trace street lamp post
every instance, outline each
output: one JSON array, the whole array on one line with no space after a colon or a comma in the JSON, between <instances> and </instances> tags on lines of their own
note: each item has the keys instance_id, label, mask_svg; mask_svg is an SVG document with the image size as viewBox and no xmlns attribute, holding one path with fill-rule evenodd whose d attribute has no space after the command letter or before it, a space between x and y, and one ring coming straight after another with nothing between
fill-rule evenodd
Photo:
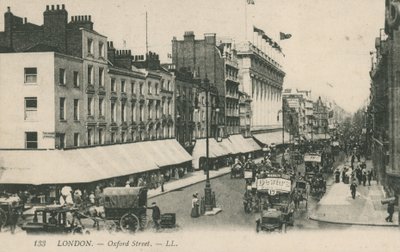
<instances>
[{"instance_id":1,"label":"street lamp post","mask_svg":"<svg viewBox=\"0 0 400 252\"><path fill-rule=\"evenodd\" d=\"M206 76L203 82L203 88L205 92L206 98L206 150L206 177L205 190L204 188L205 194L205 210L208 211L212 211L213 209L212 191L211 186L209 175L210 166L209 161L209 101L210 85L209 81Z\"/></svg>"}]
</instances>

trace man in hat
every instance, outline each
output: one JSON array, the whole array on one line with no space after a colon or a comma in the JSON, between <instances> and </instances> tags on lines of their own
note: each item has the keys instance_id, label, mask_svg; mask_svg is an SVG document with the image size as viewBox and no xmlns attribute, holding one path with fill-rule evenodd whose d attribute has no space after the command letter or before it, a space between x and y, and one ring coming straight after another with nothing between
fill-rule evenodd
<instances>
[{"instance_id":1,"label":"man in hat","mask_svg":"<svg viewBox=\"0 0 400 252\"><path fill-rule=\"evenodd\" d=\"M158 229L160 228L160 224L161 214L160 210L156 203L157 202L153 202L151 207L145 207L148 209L152 209L152 218L154 225L155 228Z\"/></svg>"}]
</instances>

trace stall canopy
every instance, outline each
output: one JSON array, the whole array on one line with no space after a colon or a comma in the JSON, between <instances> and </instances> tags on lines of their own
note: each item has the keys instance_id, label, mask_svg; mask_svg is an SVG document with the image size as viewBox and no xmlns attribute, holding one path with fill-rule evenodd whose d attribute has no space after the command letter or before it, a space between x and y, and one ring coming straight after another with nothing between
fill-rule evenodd
<instances>
[{"instance_id":1,"label":"stall canopy","mask_svg":"<svg viewBox=\"0 0 400 252\"><path fill-rule=\"evenodd\" d=\"M211 158L215 158L232 154L232 148L227 146L230 144L226 141L229 139L224 139L220 142L218 142L213 138L209 138L209 157ZM195 169L199 169L199 161L201 157L206 157L206 139L197 139L192 154L192 167Z\"/></svg>"},{"instance_id":2,"label":"stall canopy","mask_svg":"<svg viewBox=\"0 0 400 252\"><path fill-rule=\"evenodd\" d=\"M252 138L246 139L242 135L238 134L239 135L232 135L227 138L223 138L222 141L218 142L213 138L209 138L209 158L215 158L232 154L247 153L256 151L262 149ZM199 161L201 157L206 157L206 139L197 139L193 151L192 158L193 156L192 164L194 169L199 169Z\"/></svg>"},{"instance_id":3,"label":"stall canopy","mask_svg":"<svg viewBox=\"0 0 400 252\"><path fill-rule=\"evenodd\" d=\"M251 138L247 139L242 136L243 135L237 134L239 135L233 135L229 136L229 139L231 143L235 148L237 151L233 154L242 153L247 153L256 151L261 149L261 147Z\"/></svg>"},{"instance_id":4,"label":"stall canopy","mask_svg":"<svg viewBox=\"0 0 400 252\"><path fill-rule=\"evenodd\" d=\"M0 151L0 184L32 184L36 185L43 184L85 183L154 170L166 166L183 163L191 161L191 156L179 144L175 139L162 140L115 145L76 149L72 150L50 150L46 151L38 150L4 150Z\"/></svg>"},{"instance_id":5,"label":"stall canopy","mask_svg":"<svg viewBox=\"0 0 400 252\"><path fill-rule=\"evenodd\" d=\"M255 134L252 136L260 142L269 146L272 144L278 145L282 144L282 130L278 131L265 133ZM284 135L284 143L290 143L290 134L287 132L285 132Z\"/></svg>"}]
</instances>

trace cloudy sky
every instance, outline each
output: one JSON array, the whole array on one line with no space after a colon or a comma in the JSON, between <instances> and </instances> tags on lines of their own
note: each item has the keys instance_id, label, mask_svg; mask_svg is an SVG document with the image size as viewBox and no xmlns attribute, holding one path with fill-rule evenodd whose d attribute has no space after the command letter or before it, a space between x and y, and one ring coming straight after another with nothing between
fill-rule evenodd
<instances>
[{"instance_id":1,"label":"cloudy sky","mask_svg":"<svg viewBox=\"0 0 400 252\"><path fill-rule=\"evenodd\" d=\"M374 49L374 40L379 34L379 29L384 25L384 0L375 0L254 0L255 5L247 8L248 24L253 24L262 29L271 37L277 39L280 31L292 34L292 38L280 42L286 56L284 66L287 74L283 88L294 87L313 90L314 99L320 95L334 99L337 103L350 112L356 111L365 101L369 94L371 58L369 52ZM43 20L42 14L47 4L65 4L70 15L92 15L95 30L105 35L122 49L126 44L126 49L132 49L135 54L145 53L145 13L148 12L148 33L149 49L159 53L162 60L167 60L167 55L171 50L171 42L173 35L182 40L184 31L194 31L197 38L202 38L204 33L215 33L219 36L230 37L238 41L244 38L245 0L92 0L75 0L55 1L51 0L19 1L4 0L0 2L0 10L5 12L8 5L15 15L27 17L29 22L42 24ZM4 20L0 18L0 27L4 27Z\"/></svg>"}]
</instances>

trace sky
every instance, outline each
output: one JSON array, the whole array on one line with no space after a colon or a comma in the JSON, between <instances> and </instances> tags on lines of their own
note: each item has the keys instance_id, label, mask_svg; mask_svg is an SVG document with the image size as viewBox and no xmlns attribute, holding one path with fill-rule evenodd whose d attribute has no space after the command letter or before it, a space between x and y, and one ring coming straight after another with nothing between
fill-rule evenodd
<instances>
[{"instance_id":1,"label":"sky","mask_svg":"<svg viewBox=\"0 0 400 252\"><path fill-rule=\"evenodd\" d=\"M333 100L349 112L354 112L364 104L369 95L371 59L370 51L374 50L374 42L384 24L384 0L254 0L255 5L247 5L247 20L248 26L254 25L265 31L267 35L279 42L285 54L283 65L286 73L284 88L295 88L312 90L314 100L320 96ZM229 37L238 42L243 40L244 36L246 0L83 0L48 1L40 0L31 1L19 0L0 0L0 11L5 12L8 5L15 15L28 18L28 22L43 24L43 12L48 4L65 4L69 15L91 15L95 30L109 38L120 49L131 49L134 54L145 54L146 36L146 10L148 15L148 40L149 50L159 53L162 61L168 61L167 55L171 52L171 41L174 36L182 40L184 31L194 31L196 38L202 39L204 33L216 33L218 37ZM290 39L279 41L280 31L292 34ZM4 20L0 18L0 30L4 28Z\"/></svg>"}]
</instances>

